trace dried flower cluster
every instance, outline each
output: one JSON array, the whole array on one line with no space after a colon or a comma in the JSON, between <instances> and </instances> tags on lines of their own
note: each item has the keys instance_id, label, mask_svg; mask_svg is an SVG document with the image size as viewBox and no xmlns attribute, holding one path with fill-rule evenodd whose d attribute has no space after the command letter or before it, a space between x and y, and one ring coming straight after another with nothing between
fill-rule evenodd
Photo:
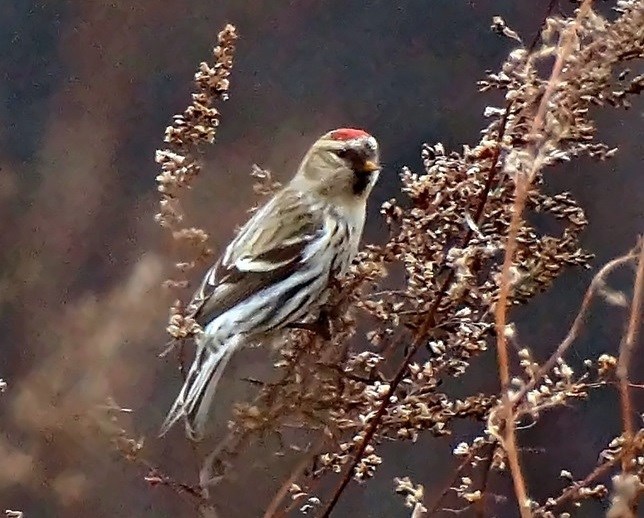
<instances>
[{"instance_id":1,"label":"dried flower cluster","mask_svg":"<svg viewBox=\"0 0 644 518\"><path fill-rule=\"evenodd\" d=\"M176 268L182 275L213 255L207 244L209 236L203 229L185 226L183 210L180 205L180 196L182 191L191 187L201 168L197 155L201 146L213 143L219 123L219 112L214 104L228 99L229 82L228 78L231 72L237 34L234 26L228 25L218 34L218 44L213 51L214 66L202 61L194 77L196 92L192 93L192 102L183 113L174 116L172 124L166 128L164 141L168 144L167 148L156 152L156 161L161 167L161 173L156 178L160 195L159 211L155 216L155 220L163 227L170 231L174 240L192 247L191 259L175 263ZM199 330L197 324L192 319L185 317L180 301L176 301L171 308L170 320L167 330L174 339L184 339L195 335ZM167 287L181 288L188 286L185 279L166 280Z\"/></svg>"},{"instance_id":2,"label":"dried flower cluster","mask_svg":"<svg viewBox=\"0 0 644 518\"><path fill-rule=\"evenodd\" d=\"M644 430L630 426L601 453L597 468L580 481L563 469L564 489L543 503L532 500L521 473L516 425L538 420L544 412L588 398L591 391L612 386L628 377L628 360L608 353L585 361L583 372L575 372L564 355L575 337L590 298L606 289L606 275L624 264L644 264L641 241L632 251L601 269L591 286L569 335L546 363L540 363L506 319L510 307L528 302L570 268L587 268L592 256L579 245L580 234L588 224L583 210L568 192L551 195L543 193L544 169L583 155L600 160L610 159L617 149L595 140L594 105L628 108L631 96L642 92L642 75L628 80L624 64L644 57L644 4L640 1L617 1L617 16L612 21L594 12L586 0L573 18L549 17L544 23L540 44L528 49L500 17L494 19L493 30L520 43L497 73L491 73L479 84L482 91L497 89L505 95L506 106L485 109L490 121L477 145L450 152L440 144L426 145L421 149L422 172L402 171L404 199L391 199L381 208L391 230L386 245L366 247L331 300L332 336L330 340L299 329L284 336L278 345L280 380L262 386L255 401L237 404L226 436L205 462L199 478L203 490L240 463L250 442L297 428L317 437L316 441L288 446L304 458L268 507L265 517L296 506L303 512L329 516L351 479L367 481L384 461L377 448L382 441L416 441L420 435L450 436L455 421L466 419L480 424L480 437L453 449L461 463L451 485L432 506L424 500L424 488L406 477L395 480L395 488L416 517L441 510L446 497L459 502L459 510L493 507L485 482L489 471L511 472L521 516L556 516L568 504L611 495L612 516L633 516L644 475ZM476 393L456 399L441 387L445 380L462 376L482 353L497 346L502 392L491 394ZM337 472L341 478L330 495L315 494L318 482ZM256 168L257 192L268 195L275 187L268 174ZM559 221L557 233L545 233L532 223L538 217ZM621 463L622 473L615 478L613 492L596 480L608 473L615 473ZM623 297L619 300L636 315L642 282L636 281L632 305ZM176 161L163 161L164 173L175 179ZM544 65L554 60L550 73L543 75ZM507 342L516 344L516 353L509 352ZM509 355L518 367L511 373ZM631 351L636 341L624 339ZM369 346L360 339L364 330ZM291 505L282 501L290 494Z\"/></svg>"}]
</instances>

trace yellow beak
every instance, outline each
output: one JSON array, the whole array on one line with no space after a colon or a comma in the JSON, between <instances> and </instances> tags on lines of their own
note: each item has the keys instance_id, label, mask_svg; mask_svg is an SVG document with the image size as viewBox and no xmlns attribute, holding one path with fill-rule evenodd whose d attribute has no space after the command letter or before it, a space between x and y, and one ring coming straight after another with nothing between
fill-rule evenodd
<instances>
[{"instance_id":1,"label":"yellow beak","mask_svg":"<svg viewBox=\"0 0 644 518\"><path fill-rule=\"evenodd\" d=\"M380 169L379 165L374 162L370 160L366 160L363 165L362 171L365 172L372 172L376 171Z\"/></svg>"}]
</instances>

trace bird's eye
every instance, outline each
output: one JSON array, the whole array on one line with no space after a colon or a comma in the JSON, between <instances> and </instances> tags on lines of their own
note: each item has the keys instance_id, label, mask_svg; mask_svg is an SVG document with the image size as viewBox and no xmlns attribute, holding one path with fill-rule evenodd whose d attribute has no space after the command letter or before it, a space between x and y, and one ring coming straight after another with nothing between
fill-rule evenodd
<instances>
[{"instance_id":1,"label":"bird's eye","mask_svg":"<svg viewBox=\"0 0 644 518\"><path fill-rule=\"evenodd\" d=\"M342 159L346 159L349 153L350 152L346 149L340 149L335 151L336 156L337 156Z\"/></svg>"}]
</instances>

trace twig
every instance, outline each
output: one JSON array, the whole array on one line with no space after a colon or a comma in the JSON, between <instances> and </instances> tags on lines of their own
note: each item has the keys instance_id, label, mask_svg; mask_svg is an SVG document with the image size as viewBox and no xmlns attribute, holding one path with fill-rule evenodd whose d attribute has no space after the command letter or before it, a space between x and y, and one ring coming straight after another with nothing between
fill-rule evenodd
<instances>
[{"instance_id":1,"label":"twig","mask_svg":"<svg viewBox=\"0 0 644 518\"><path fill-rule=\"evenodd\" d=\"M356 451L343 475L330 500L320 516L326 518L331 514L342 493L349 483L353 475L354 470L374 436L388 407L392 395L404 377L413 358L424 342L423 338L434 322L436 312L454 278L454 273L452 269L443 283L433 304L429 309L425 320L414 340L400 367L391 381L389 388L383 397L377 411L368 424Z\"/></svg>"},{"instance_id":2,"label":"twig","mask_svg":"<svg viewBox=\"0 0 644 518\"><path fill-rule=\"evenodd\" d=\"M563 491L559 497L549 500L545 505L535 510L535 516L541 516L547 511L557 508L571 498L578 494L580 489L586 487L597 479L603 476L622 459L625 453L624 448L620 452L597 467L582 480L578 482L575 482Z\"/></svg>"},{"instance_id":3,"label":"twig","mask_svg":"<svg viewBox=\"0 0 644 518\"><path fill-rule=\"evenodd\" d=\"M238 454L245 446L249 445L254 436L265 430L268 423L256 429L245 428L238 434L234 430L229 432L217 445L204 461L200 473L200 487L205 488L220 479L223 474L213 475L214 466L224 466L224 474L227 467L228 460ZM253 404L256 405L262 403L268 408L276 398L280 387L284 385L293 374L294 366L304 352L303 349L299 349L295 361L286 372L282 375L278 381L272 384L265 385L259 395L254 399ZM315 340L316 336L311 339Z\"/></svg>"},{"instance_id":4,"label":"twig","mask_svg":"<svg viewBox=\"0 0 644 518\"><path fill-rule=\"evenodd\" d=\"M204 496L199 490L189 484L177 482L169 476L162 472L156 467L146 460L137 458L135 462L147 468L150 472L143 479L151 485L164 485L170 488L179 494L187 494L201 502L204 502Z\"/></svg>"},{"instance_id":5,"label":"twig","mask_svg":"<svg viewBox=\"0 0 644 518\"><path fill-rule=\"evenodd\" d=\"M426 333L434 323L435 313L445 296L455 277L454 270L450 270L439 290L437 295L416 335L411 347L396 374L390 383L388 391L383 397L376 413L370 421L366 429L365 434L347 468L340 482L336 488L329 502L320 515L321 518L327 518L335 507L342 493L351 480L355 468L359 462L366 448L372 439L383 417L392 395L403 378L411 361L421 346ZM500 163L500 157L503 139L507 129L509 116L514 102L509 101L506 106L500 124L499 132L491 161L491 167L484 187L479 197L479 203L473 219L478 225L483 216L487 200L494 184ZM466 246L472 238L474 231L469 226L461 246Z\"/></svg>"},{"instance_id":6,"label":"twig","mask_svg":"<svg viewBox=\"0 0 644 518\"><path fill-rule=\"evenodd\" d=\"M531 514L527 488L521 469L515 431L515 419L512 402L509 393L510 373L506 331L508 303L511 287L510 278L521 220L529 188L540 168L541 162L537 157L545 137L542 131L548 106L557 86L564 65L572 51L573 35L579 25L581 20L589 12L591 0L585 0L578 12L574 23L561 37L562 42L542 98L530 130L528 140L532 142L531 149L532 164L529 173L519 172L515 179L515 197L499 284L499 295L495 311L495 322L497 333L497 359L501 384L503 413L501 417L503 422L502 431L503 436L499 435L506 453L520 512L522 518L529 518Z\"/></svg>"},{"instance_id":7,"label":"twig","mask_svg":"<svg viewBox=\"0 0 644 518\"><path fill-rule=\"evenodd\" d=\"M559 506L579 492L580 488L586 487L591 483L605 474L620 460L621 456L616 456L616 457L598 466L581 481L572 485L564 491L561 495L545 506L546 509L553 509Z\"/></svg>"},{"instance_id":8,"label":"twig","mask_svg":"<svg viewBox=\"0 0 644 518\"><path fill-rule=\"evenodd\" d=\"M264 512L263 518L272 518L276 516L284 516L281 511L278 515L278 510L284 498L287 494L291 486L302 474L310 462L312 457L314 457L320 452L326 441L326 437L322 437L315 446L310 449L307 453L295 467L289 476L277 492Z\"/></svg>"},{"instance_id":9,"label":"twig","mask_svg":"<svg viewBox=\"0 0 644 518\"><path fill-rule=\"evenodd\" d=\"M619 381L619 387L624 435L624 455L622 459L622 472L629 473L633 468L633 441L635 433L635 427L633 417L633 405L629 387L628 373L630 361L635 347L639 330L641 325L642 311L642 300L644 296L644 239L640 237L640 251L629 320L625 337L621 344L616 374Z\"/></svg>"},{"instance_id":10,"label":"twig","mask_svg":"<svg viewBox=\"0 0 644 518\"><path fill-rule=\"evenodd\" d=\"M559 0L550 0L539 27L530 44L527 48L528 53L531 54L534 50L541 37L541 32L546 23L547 19L551 16L553 10Z\"/></svg>"},{"instance_id":11,"label":"twig","mask_svg":"<svg viewBox=\"0 0 644 518\"><path fill-rule=\"evenodd\" d=\"M484 518L485 514L485 496L489 483L491 468L493 460L494 449L497 443L494 441L488 444L490 451L483 464L483 478L481 484L481 497L475 504L477 518Z\"/></svg>"},{"instance_id":12,"label":"twig","mask_svg":"<svg viewBox=\"0 0 644 518\"><path fill-rule=\"evenodd\" d=\"M625 255L612 260L602 267L592 280L584 296L579 310L566 336L548 359L539 369L529 382L520 389L513 398L513 409L517 408L527 393L531 391L544 376L552 369L578 336L588 310L597 290L604 284L606 276L618 267L621 266L635 258L636 249L633 249Z\"/></svg>"},{"instance_id":13,"label":"twig","mask_svg":"<svg viewBox=\"0 0 644 518\"><path fill-rule=\"evenodd\" d=\"M503 435L498 436L507 455L508 461L520 512L522 518L529 518L530 514L529 500L527 494L527 488L522 474L516 439L514 414L509 393L510 375L506 328L507 324L507 309L510 287L510 270L512 265L517 242L518 231L520 226L521 216L527 193L527 181L520 181L517 185L514 206L509 230L501 276L499 296L495 312L495 320L497 340L497 359L501 384L503 413L501 417L503 422Z\"/></svg>"},{"instance_id":14,"label":"twig","mask_svg":"<svg viewBox=\"0 0 644 518\"><path fill-rule=\"evenodd\" d=\"M430 515L432 515L438 511L443 501L450 491L458 479L462 471L471 463L475 456L478 452L478 448L473 447L470 452L460 464L458 465L449 481L446 486L441 493L434 504L429 511Z\"/></svg>"}]
</instances>

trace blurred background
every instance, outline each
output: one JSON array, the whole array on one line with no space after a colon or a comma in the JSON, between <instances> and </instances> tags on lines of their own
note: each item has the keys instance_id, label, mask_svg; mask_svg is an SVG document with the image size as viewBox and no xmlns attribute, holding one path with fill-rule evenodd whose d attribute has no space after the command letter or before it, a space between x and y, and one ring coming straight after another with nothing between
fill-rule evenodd
<instances>
[{"instance_id":1,"label":"blurred background","mask_svg":"<svg viewBox=\"0 0 644 518\"><path fill-rule=\"evenodd\" d=\"M200 61L209 58L217 33L227 21L235 24L240 34L229 101L224 104L216 145L207 151L204 171L186 204L191 223L210 231L214 248L220 251L255 200L248 176L253 162L273 171L278 180L288 179L304 151L319 134L338 126L366 127L379 139L386 168L372 200L366 241L381 242L385 236L379 203L398 194L398 172L403 165L420 170L419 145L441 141L450 149L477 142L484 106L500 102L497 96L477 94L475 82L489 69L496 69L513 45L488 30L493 16L500 15L529 42L537 31L550 0L319 1L173 0L1 0L0 13L0 377L9 385L0 396L0 509L19 509L28 517L63 516L194 516L194 509L169 489L148 487L141 469L123 460L88 416L108 397L135 411L122 419L134 436L147 436L143 455L180 479L195 482L195 454L176 432L167 440L155 439L156 431L180 385L175 362L156 358L166 340L164 329L171 296L160 287L174 258L168 238L153 222L156 205L154 152L172 115L187 106L193 72ZM590 223L583 242L597 257L590 272L570 271L551 290L517 313L521 340L544 359L565 334L594 271L609 259L631 247L644 226L642 101L627 112L600 114L600 133L610 145L620 145L620 154L606 165L583 160L548 173L548 191L571 190L587 211ZM597 453L620 429L613 391L605 390L570 411L552 414L522 436L528 483L535 498L542 499L564 485L556 476L563 467L580 476L594 467ZM425 485L430 501L443 489L455 464L449 450L462 440L472 440L477 430L463 425L448 439L423 438L415 445L401 443L381 449L385 461L374 482L350 488L337 516L401 517L409 514L393 491L393 476L407 476ZM259 460L236 479L222 485L214 494L221 516L259 516L288 470L262 468ZM616 351L624 325L623 310L597 302L590 322L572 354L580 359L602 351ZM466 382L491 391L498 389L493 352L478 360ZM261 351L249 351L236 359L225 384L231 399L244 397L245 386L238 381L240 364L262 363ZM628 289L633 277L627 271L612 287ZM508 482L496 475L491 488L502 495ZM570 12L574 5L562 0L554 10ZM642 360L632 372L642 374Z\"/></svg>"}]
</instances>

